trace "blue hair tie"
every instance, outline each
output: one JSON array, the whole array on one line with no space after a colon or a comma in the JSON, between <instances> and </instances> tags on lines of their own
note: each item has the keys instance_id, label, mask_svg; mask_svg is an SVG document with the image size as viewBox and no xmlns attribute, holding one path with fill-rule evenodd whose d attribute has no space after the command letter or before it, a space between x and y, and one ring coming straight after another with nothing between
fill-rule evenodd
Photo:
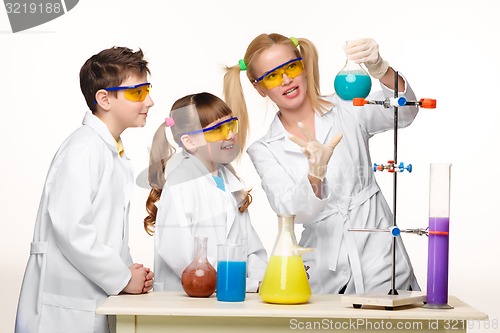
<instances>
[{"instance_id":1,"label":"blue hair tie","mask_svg":"<svg viewBox=\"0 0 500 333\"><path fill-rule=\"evenodd\" d=\"M246 71L247 69L246 63L245 63L244 59L240 59L239 62L239 66L241 71Z\"/></svg>"}]
</instances>

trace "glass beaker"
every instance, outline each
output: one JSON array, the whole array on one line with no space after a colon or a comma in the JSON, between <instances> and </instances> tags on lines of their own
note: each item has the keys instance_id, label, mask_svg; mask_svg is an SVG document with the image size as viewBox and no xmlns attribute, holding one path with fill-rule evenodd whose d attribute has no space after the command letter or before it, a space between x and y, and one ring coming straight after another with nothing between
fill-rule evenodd
<instances>
[{"instance_id":1,"label":"glass beaker","mask_svg":"<svg viewBox=\"0 0 500 333\"><path fill-rule=\"evenodd\" d=\"M217 252L217 290L216 295L218 301L233 302L245 301L246 291L246 260L247 262L246 246L242 244L219 244Z\"/></svg>"},{"instance_id":2,"label":"glass beaker","mask_svg":"<svg viewBox=\"0 0 500 333\"><path fill-rule=\"evenodd\" d=\"M194 237L195 245L195 253L194 258L190 265L184 270L181 276L181 283L184 290L189 297L209 297L215 292L216 284L216 278L217 274L215 268L210 263L207 258L207 237Z\"/></svg>"},{"instance_id":3,"label":"glass beaker","mask_svg":"<svg viewBox=\"0 0 500 333\"><path fill-rule=\"evenodd\" d=\"M268 303L283 304L297 304L306 303L309 299L311 295L311 291L301 255L302 253L312 251L312 248L301 248L297 243L294 231L294 215L286 216L278 215L278 235L263 279L259 290L259 294L263 301Z\"/></svg>"},{"instance_id":4,"label":"glass beaker","mask_svg":"<svg viewBox=\"0 0 500 333\"><path fill-rule=\"evenodd\" d=\"M370 92L372 83L369 74L362 68L360 64L356 64L354 61L347 59L345 66L342 68L336 76L334 82L334 87L337 94L344 100L351 100L354 98L366 98Z\"/></svg>"}]
</instances>

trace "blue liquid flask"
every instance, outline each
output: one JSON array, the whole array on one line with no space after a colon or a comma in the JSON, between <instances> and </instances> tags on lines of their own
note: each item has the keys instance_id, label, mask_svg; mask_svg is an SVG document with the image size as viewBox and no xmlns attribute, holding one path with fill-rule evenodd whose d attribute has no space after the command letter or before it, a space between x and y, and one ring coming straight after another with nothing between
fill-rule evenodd
<instances>
[{"instance_id":1,"label":"blue liquid flask","mask_svg":"<svg viewBox=\"0 0 500 333\"><path fill-rule=\"evenodd\" d=\"M334 87L337 94L344 100L351 100L354 98L366 98L370 92L371 88L371 79L367 72L358 64L350 60L347 60L346 64L336 76L334 82Z\"/></svg>"}]
</instances>

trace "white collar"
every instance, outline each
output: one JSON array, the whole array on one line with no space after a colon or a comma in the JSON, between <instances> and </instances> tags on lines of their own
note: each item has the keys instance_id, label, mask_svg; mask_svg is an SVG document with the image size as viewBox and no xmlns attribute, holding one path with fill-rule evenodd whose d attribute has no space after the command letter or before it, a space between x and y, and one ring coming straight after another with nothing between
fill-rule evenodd
<instances>
[{"instance_id":1,"label":"white collar","mask_svg":"<svg viewBox=\"0 0 500 333\"><path fill-rule=\"evenodd\" d=\"M91 112L87 111L81 124L88 126L99 134L99 135L103 140L105 142L110 146L110 149L119 154L117 146L117 142L112 135L109 129L105 123ZM126 156L125 152L122 156Z\"/></svg>"}]
</instances>

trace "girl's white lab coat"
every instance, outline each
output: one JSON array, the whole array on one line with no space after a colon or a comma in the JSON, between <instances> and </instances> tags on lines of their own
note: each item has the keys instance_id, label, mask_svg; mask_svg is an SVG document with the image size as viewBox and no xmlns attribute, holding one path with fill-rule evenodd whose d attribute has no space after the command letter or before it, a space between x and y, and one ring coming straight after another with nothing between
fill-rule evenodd
<instances>
[{"instance_id":1,"label":"girl's white lab coat","mask_svg":"<svg viewBox=\"0 0 500 333\"><path fill-rule=\"evenodd\" d=\"M376 182L369 153L369 140L373 135L393 128L393 110L373 105L354 107L351 101L344 101L334 95L326 98L335 106L323 116L315 115L315 131L317 140L326 144L338 133L343 133L343 138L335 149L329 162L325 185L327 190L324 199L319 199L314 195L307 177L308 169L307 159L298 146L290 140L278 117L274 119L267 134L249 147L248 152L259 175L271 206L277 214L296 214L295 222L304 226L299 245L317 249L303 255L305 265L309 267L310 284L313 293L337 293L345 287L345 293L386 292L390 291L392 236L388 233L348 233L347 228L389 228L392 224L392 214ZM401 239L397 237L396 272L396 288L420 290L415 278L411 264ZM409 126L418 112L417 107L401 107L399 111L399 127ZM382 85L383 90L371 95L366 99L381 100L393 96L393 91ZM415 95L407 83L404 95L408 100L415 100ZM391 146L387 152L391 157L392 151Z\"/></svg>"},{"instance_id":2,"label":"girl's white lab coat","mask_svg":"<svg viewBox=\"0 0 500 333\"><path fill-rule=\"evenodd\" d=\"M155 275L154 290L182 290L180 278L184 269L193 261L194 253L194 236L208 236L207 247L207 258L213 267L217 269L217 244L232 243L247 244L247 292L253 292L257 291L259 281L263 278L267 264L267 254L260 240L251 223L248 209L241 214L238 209L243 199L244 188L242 184L227 167L223 166L219 170L225 184L225 192L218 188L212 176L200 160L183 150L181 162L169 174L161 195L159 203L155 229Z\"/></svg>"},{"instance_id":3,"label":"girl's white lab coat","mask_svg":"<svg viewBox=\"0 0 500 333\"><path fill-rule=\"evenodd\" d=\"M129 203L133 186L133 174L127 158L118 156L115 141L104 123L89 112L85 116L82 126L66 139L56 154L49 169L38 212L30 254L19 299L15 332L20 333L70 333L108 332L113 326L105 316L95 314L96 307L110 295L117 295L129 282L131 275L129 268L132 262L128 246L128 219Z\"/></svg>"}]
</instances>

